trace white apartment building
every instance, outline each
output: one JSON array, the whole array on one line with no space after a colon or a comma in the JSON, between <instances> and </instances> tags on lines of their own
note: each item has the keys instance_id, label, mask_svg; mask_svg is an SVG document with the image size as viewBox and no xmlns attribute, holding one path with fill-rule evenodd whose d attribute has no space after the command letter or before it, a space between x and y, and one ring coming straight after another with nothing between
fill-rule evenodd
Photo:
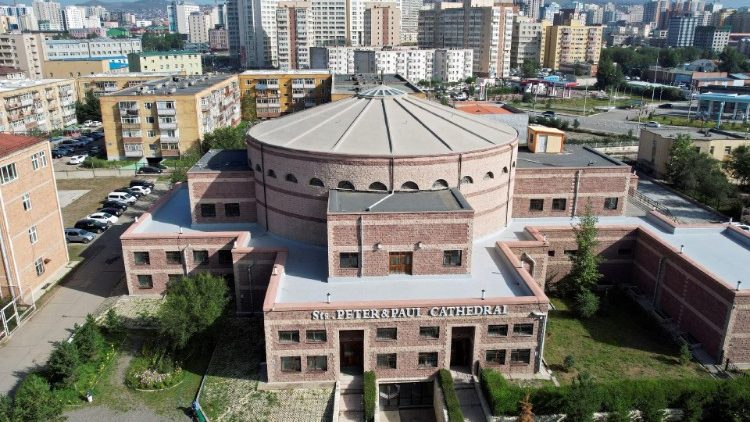
<instances>
[{"instance_id":1,"label":"white apartment building","mask_svg":"<svg viewBox=\"0 0 750 422\"><path fill-rule=\"evenodd\" d=\"M33 80L26 79L22 80L0 80L0 132L7 132L19 134L26 134L34 130L49 131L62 128L76 123L75 107L76 93L74 80L68 79L47 79Z\"/></svg>"},{"instance_id":2,"label":"white apartment building","mask_svg":"<svg viewBox=\"0 0 750 422\"><path fill-rule=\"evenodd\" d=\"M193 43L198 43L209 44L209 38L208 31L214 27L213 20L211 14L205 14L202 12L193 12L188 17L188 27L189 29L188 42Z\"/></svg>"},{"instance_id":3,"label":"white apartment building","mask_svg":"<svg viewBox=\"0 0 750 422\"><path fill-rule=\"evenodd\" d=\"M350 39L347 14L347 0L311 0L311 6L313 17L313 42L314 46L328 47L329 46L345 46L348 38ZM359 7L356 3L354 6Z\"/></svg>"},{"instance_id":4,"label":"white apartment building","mask_svg":"<svg viewBox=\"0 0 750 422\"><path fill-rule=\"evenodd\" d=\"M310 51L312 36L312 16L309 1L283 1L278 4L276 12L277 48L278 67L283 70L306 69L310 68Z\"/></svg>"},{"instance_id":5,"label":"white apartment building","mask_svg":"<svg viewBox=\"0 0 750 422\"><path fill-rule=\"evenodd\" d=\"M86 13L85 8L76 6L66 6L63 10L63 16L64 26L65 30L76 29L84 28L84 20L86 17Z\"/></svg>"},{"instance_id":6,"label":"white apartment building","mask_svg":"<svg viewBox=\"0 0 750 422\"><path fill-rule=\"evenodd\" d=\"M401 43L416 43L417 41L418 28L419 10L424 6L425 2L424 0L400 0L401 24L400 31Z\"/></svg>"},{"instance_id":7,"label":"white apartment building","mask_svg":"<svg viewBox=\"0 0 750 422\"><path fill-rule=\"evenodd\" d=\"M45 60L87 59L96 58L107 58L127 56L130 53L137 53L142 51L141 38L114 39L106 38L95 38L97 39L65 40L55 40L49 39L44 41Z\"/></svg>"},{"instance_id":8,"label":"white apartment building","mask_svg":"<svg viewBox=\"0 0 750 422\"><path fill-rule=\"evenodd\" d=\"M200 11L199 6L181 1L180 2L174 1L168 5L167 10L170 27L170 31L182 34L189 34L189 24L188 20L191 13Z\"/></svg>"},{"instance_id":9,"label":"white apartment building","mask_svg":"<svg viewBox=\"0 0 750 422\"><path fill-rule=\"evenodd\" d=\"M437 49L435 52L433 68L433 78L439 80L446 82L457 82L465 80L473 75L473 50L469 49Z\"/></svg>"},{"instance_id":10,"label":"white apartment building","mask_svg":"<svg viewBox=\"0 0 750 422\"><path fill-rule=\"evenodd\" d=\"M544 59L544 47L546 28L551 24L547 21L537 22L530 18L521 16L514 16L511 45L510 62L511 68L519 68L527 58L541 64Z\"/></svg>"},{"instance_id":11,"label":"white apartment building","mask_svg":"<svg viewBox=\"0 0 750 422\"><path fill-rule=\"evenodd\" d=\"M45 60L43 52L43 38L42 34L21 33L0 34L0 66L7 66L21 69L31 79L43 79L43 61Z\"/></svg>"},{"instance_id":12,"label":"white apartment building","mask_svg":"<svg viewBox=\"0 0 750 422\"><path fill-rule=\"evenodd\" d=\"M38 23L32 7L24 4L14 4L16 5L0 6L0 14L3 18L3 29L2 33L8 33L9 24L17 25L18 29L22 31L34 31L38 29Z\"/></svg>"},{"instance_id":13,"label":"white apartment building","mask_svg":"<svg viewBox=\"0 0 750 422\"><path fill-rule=\"evenodd\" d=\"M59 2L47 1L34 1L32 4L34 14L38 20L39 24L39 28L45 27L50 30L64 30L62 10Z\"/></svg>"}]
</instances>

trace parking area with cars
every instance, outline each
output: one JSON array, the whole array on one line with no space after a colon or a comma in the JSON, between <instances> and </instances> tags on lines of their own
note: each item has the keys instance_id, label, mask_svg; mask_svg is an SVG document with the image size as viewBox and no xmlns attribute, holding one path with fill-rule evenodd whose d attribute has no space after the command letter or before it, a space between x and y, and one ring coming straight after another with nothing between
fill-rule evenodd
<instances>
[{"instance_id":1,"label":"parking area with cars","mask_svg":"<svg viewBox=\"0 0 750 422\"><path fill-rule=\"evenodd\" d=\"M88 132L75 136L55 137L50 139L52 152L53 163L59 168L63 168L66 166L78 166L82 164L88 156L93 157L106 158L104 146L104 132L97 130L91 130Z\"/></svg>"}]
</instances>

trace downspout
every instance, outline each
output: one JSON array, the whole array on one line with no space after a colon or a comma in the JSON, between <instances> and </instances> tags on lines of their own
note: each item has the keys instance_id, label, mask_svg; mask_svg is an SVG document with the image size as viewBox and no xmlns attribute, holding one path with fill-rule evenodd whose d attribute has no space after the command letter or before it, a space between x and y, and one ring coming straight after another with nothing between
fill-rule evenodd
<instances>
[{"instance_id":1,"label":"downspout","mask_svg":"<svg viewBox=\"0 0 750 422\"><path fill-rule=\"evenodd\" d=\"M265 217L265 227L266 231L270 231L269 228L268 207L266 183L266 172L264 158L264 144L260 142L261 164L261 172L263 185L263 189Z\"/></svg>"},{"instance_id":2,"label":"downspout","mask_svg":"<svg viewBox=\"0 0 750 422\"><path fill-rule=\"evenodd\" d=\"M505 223L505 227L509 226L510 222L510 206L512 197L511 180L515 173L515 171L512 165L514 159L514 155L515 149L511 148L510 160L508 164L508 182L507 189L506 208Z\"/></svg>"},{"instance_id":3,"label":"downspout","mask_svg":"<svg viewBox=\"0 0 750 422\"><path fill-rule=\"evenodd\" d=\"M390 176L390 191L394 193L395 188L394 183L395 183L394 174L395 170L394 165L394 160L393 156L391 156L390 161L389 178Z\"/></svg>"},{"instance_id":4,"label":"downspout","mask_svg":"<svg viewBox=\"0 0 750 422\"><path fill-rule=\"evenodd\" d=\"M359 257L360 257L358 265L358 277L362 277L363 270L364 252L364 226L363 217L361 214L358 219L359 227Z\"/></svg>"},{"instance_id":5,"label":"downspout","mask_svg":"<svg viewBox=\"0 0 750 422\"><path fill-rule=\"evenodd\" d=\"M458 169L457 184L459 191L461 187L462 169L462 160L463 154L459 154L458 157Z\"/></svg>"},{"instance_id":6,"label":"downspout","mask_svg":"<svg viewBox=\"0 0 750 422\"><path fill-rule=\"evenodd\" d=\"M571 219L575 217L577 213L577 206L580 184L580 175L582 170L577 170L575 175L574 192L572 211Z\"/></svg>"},{"instance_id":7,"label":"downspout","mask_svg":"<svg viewBox=\"0 0 750 422\"><path fill-rule=\"evenodd\" d=\"M660 289L663 276L664 269L664 265L667 258L661 257L659 259L657 272L656 277L656 282L654 287L654 291L652 299L652 307L657 310L657 302L659 294L659 289Z\"/></svg>"},{"instance_id":8,"label":"downspout","mask_svg":"<svg viewBox=\"0 0 750 422\"><path fill-rule=\"evenodd\" d=\"M538 356L536 372L540 372L542 367L543 353L545 345L546 330L548 317L546 313L542 315L540 325L541 331L540 333L541 337L539 349L539 356Z\"/></svg>"}]
</instances>

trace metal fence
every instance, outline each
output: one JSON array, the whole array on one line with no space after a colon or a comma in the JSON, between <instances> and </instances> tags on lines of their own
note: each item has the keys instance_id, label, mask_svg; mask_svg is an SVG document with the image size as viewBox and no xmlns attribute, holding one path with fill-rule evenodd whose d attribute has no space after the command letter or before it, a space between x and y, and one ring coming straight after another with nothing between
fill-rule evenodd
<instances>
[{"instance_id":1,"label":"metal fence","mask_svg":"<svg viewBox=\"0 0 750 422\"><path fill-rule=\"evenodd\" d=\"M629 194L635 201L641 204L646 207L659 212L669 218L675 222L679 223L679 220L674 216L670 210L658 202L646 196L634 189L630 189Z\"/></svg>"},{"instance_id":2,"label":"metal fence","mask_svg":"<svg viewBox=\"0 0 750 422\"><path fill-rule=\"evenodd\" d=\"M0 328L0 341L7 339L35 309L35 305L33 300L31 301L31 305L26 305L23 301L19 301L20 295L16 296L0 308L0 321L2 325Z\"/></svg>"}]
</instances>

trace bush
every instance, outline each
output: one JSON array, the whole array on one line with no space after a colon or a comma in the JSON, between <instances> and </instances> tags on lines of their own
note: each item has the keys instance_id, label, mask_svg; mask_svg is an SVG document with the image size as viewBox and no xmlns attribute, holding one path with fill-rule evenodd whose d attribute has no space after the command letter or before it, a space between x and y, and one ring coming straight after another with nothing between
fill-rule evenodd
<instances>
[{"instance_id":1,"label":"bush","mask_svg":"<svg viewBox=\"0 0 750 422\"><path fill-rule=\"evenodd\" d=\"M449 370L442 368L438 372L439 381L444 397L449 419L450 422L460 422L464 420L463 415L460 408L460 404L458 400L452 376Z\"/></svg>"},{"instance_id":2,"label":"bush","mask_svg":"<svg viewBox=\"0 0 750 422\"><path fill-rule=\"evenodd\" d=\"M107 312L105 316L105 323L104 325L107 331L107 333L113 336L119 336L123 334L125 329L124 324L122 317L115 312L111 307Z\"/></svg>"},{"instance_id":3,"label":"bush","mask_svg":"<svg viewBox=\"0 0 750 422\"><path fill-rule=\"evenodd\" d=\"M62 342L57 344L56 348L52 353L47 363L47 370L48 378L53 385L58 386L68 386L73 384L76 380L76 369L80 363L79 353L75 343Z\"/></svg>"},{"instance_id":4,"label":"bush","mask_svg":"<svg viewBox=\"0 0 750 422\"><path fill-rule=\"evenodd\" d=\"M170 387L182 381L184 374L181 368L174 358L169 352L164 344L157 342L149 342L144 345L141 350L138 357L132 360L126 371L125 382L127 386L136 389L156 390Z\"/></svg>"},{"instance_id":5,"label":"bush","mask_svg":"<svg viewBox=\"0 0 750 422\"><path fill-rule=\"evenodd\" d=\"M599 398L599 392L592 380L587 373L581 373L574 382L569 391L565 408L566 420L574 422L587 422L593 420L593 413L599 410L601 405Z\"/></svg>"},{"instance_id":6,"label":"bush","mask_svg":"<svg viewBox=\"0 0 750 422\"><path fill-rule=\"evenodd\" d=\"M0 422L11 422L13 417L12 412L12 407L13 403L11 398L6 395L0 395Z\"/></svg>"},{"instance_id":7,"label":"bush","mask_svg":"<svg viewBox=\"0 0 750 422\"><path fill-rule=\"evenodd\" d=\"M77 347L80 360L85 361L91 361L97 359L104 346L105 341L101 333L92 316L88 315L85 324L77 330L74 337L74 343Z\"/></svg>"},{"instance_id":8,"label":"bush","mask_svg":"<svg viewBox=\"0 0 750 422\"><path fill-rule=\"evenodd\" d=\"M521 101L525 103L529 103L533 101L534 99L533 95L531 93L527 92L525 92L522 97Z\"/></svg>"},{"instance_id":9,"label":"bush","mask_svg":"<svg viewBox=\"0 0 750 422\"><path fill-rule=\"evenodd\" d=\"M367 422L374 420L375 410L375 404L377 397L377 386L375 373L372 371L368 371L364 373L363 398L364 406L364 417Z\"/></svg>"},{"instance_id":10,"label":"bush","mask_svg":"<svg viewBox=\"0 0 750 422\"><path fill-rule=\"evenodd\" d=\"M22 381L16 393L13 405L13 414L14 420L29 422L44 422L61 420L61 416L63 409L62 403L56 398L51 390L48 382L38 374L31 374Z\"/></svg>"},{"instance_id":11,"label":"bush","mask_svg":"<svg viewBox=\"0 0 750 422\"><path fill-rule=\"evenodd\" d=\"M571 355L567 355L564 359L563 363L566 373L575 367L575 360L573 356Z\"/></svg>"},{"instance_id":12,"label":"bush","mask_svg":"<svg viewBox=\"0 0 750 422\"><path fill-rule=\"evenodd\" d=\"M480 374L480 382L485 395L488 399L492 414L497 416L501 415L518 414L518 404L523 397L522 393L519 388L510 385L506 379L498 372L491 369L486 369L482 368ZM536 404L532 397L532 402Z\"/></svg>"},{"instance_id":13,"label":"bush","mask_svg":"<svg viewBox=\"0 0 750 422\"><path fill-rule=\"evenodd\" d=\"M682 365L685 365L691 361L692 357L692 353L688 345L684 342L682 342L680 346L679 353L679 360Z\"/></svg>"},{"instance_id":14,"label":"bush","mask_svg":"<svg viewBox=\"0 0 750 422\"><path fill-rule=\"evenodd\" d=\"M579 119L575 118L577 119L574 119L573 124L573 128L578 129L580 125L580 123Z\"/></svg>"},{"instance_id":15,"label":"bush","mask_svg":"<svg viewBox=\"0 0 750 422\"><path fill-rule=\"evenodd\" d=\"M589 318L595 315L599 308L599 299L597 295L592 292L588 290L584 290L575 295L575 311L577 315L583 318Z\"/></svg>"}]
</instances>

